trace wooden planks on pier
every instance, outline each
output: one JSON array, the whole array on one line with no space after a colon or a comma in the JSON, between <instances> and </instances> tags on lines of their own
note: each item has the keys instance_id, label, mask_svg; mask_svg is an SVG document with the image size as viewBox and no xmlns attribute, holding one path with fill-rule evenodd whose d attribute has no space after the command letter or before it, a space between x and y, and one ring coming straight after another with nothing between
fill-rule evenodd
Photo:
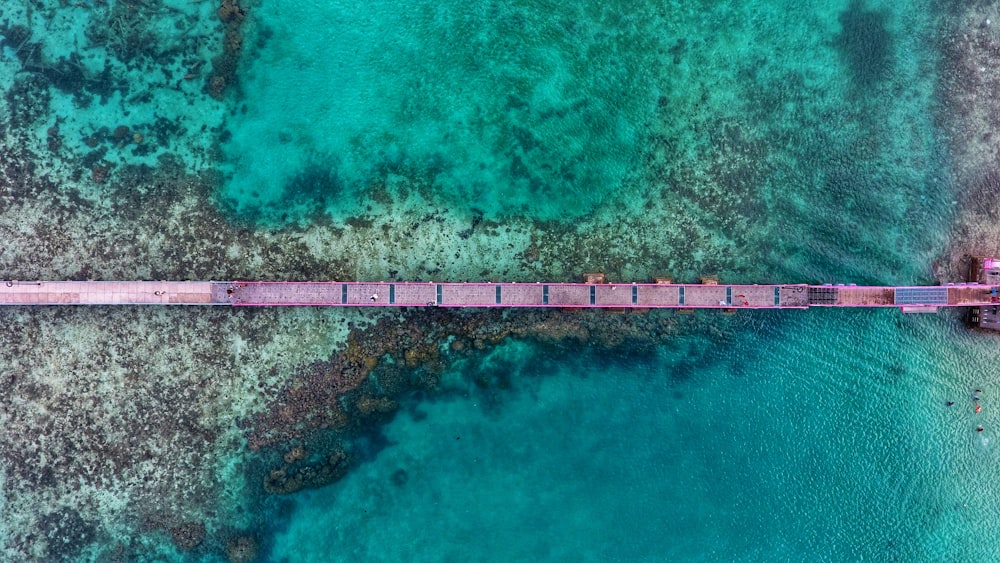
<instances>
[{"instance_id":1,"label":"wooden planks on pier","mask_svg":"<svg viewBox=\"0 0 1000 563\"><path fill-rule=\"evenodd\" d=\"M482 284L475 283L459 285L442 284L442 298L439 304L450 306L481 307L489 306L497 304L497 284Z\"/></svg>"},{"instance_id":2,"label":"wooden planks on pier","mask_svg":"<svg viewBox=\"0 0 1000 563\"><path fill-rule=\"evenodd\" d=\"M246 282L232 282L222 299L229 304L242 306L282 306L301 305L495 307L628 308L805 308L808 304L806 286L687 284L531 283L482 283L386 282L370 283L348 282Z\"/></svg>"},{"instance_id":3,"label":"wooden planks on pier","mask_svg":"<svg viewBox=\"0 0 1000 563\"><path fill-rule=\"evenodd\" d=\"M418 306L436 303L436 284L422 283L418 284L412 283L410 284L395 284L394 296L394 304L401 306Z\"/></svg>"},{"instance_id":4,"label":"wooden planks on pier","mask_svg":"<svg viewBox=\"0 0 1000 563\"><path fill-rule=\"evenodd\" d=\"M782 306L792 308L805 308L809 306L809 287L801 284L799 285L783 285L779 287L779 301Z\"/></svg>"},{"instance_id":5,"label":"wooden planks on pier","mask_svg":"<svg viewBox=\"0 0 1000 563\"><path fill-rule=\"evenodd\" d=\"M684 300L683 304L687 307L724 307L728 306L726 286L718 285L689 285L684 287Z\"/></svg>"},{"instance_id":6,"label":"wooden planks on pier","mask_svg":"<svg viewBox=\"0 0 1000 563\"><path fill-rule=\"evenodd\" d=\"M94 305L150 304L171 305L200 305L213 303L213 282L157 281L22 281L9 280L0 283L0 304L9 305L62 305L71 304Z\"/></svg>"},{"instance_id":7,"label":"wooden planks on pier","mask_svg":"<svg viewBox=\"0 0 1000 563\"><path fill-rule=\"evenodd\" d=\"M831 303L815 303L810 300L810 305L830 305L842 307L855 307L859 306L866 307L890 306L895 304L895 292L893 287L849 286L838 286L834 288L836 295L836 300Z\"/></svg>"},{"instance_id":8,"label":"wooden planks on pier","mask_svg":"<svg viewBox=\"0 0 1000 563\"><path fill-rule=\"evenodd\" d=\"M947 286L948 303L959 306L964 305L970 306L987 302L993 302L993 297L991 287L978 286Z\"/></svg>"},{"instance_id":9,"label":"wooden planks on pier","mask_svg":"<svg viewBox=\"0 0 1000 563\"><path fill-rule=\"evenodd\" d=\"M637 305L641 307L648 307L652 308L663 307L678 307L682 304L680 299L682 286L669 284L656 284L654 285L641 285L637 286Z\"/></svg>"},{"instance_id":10,"label":"wooden planks on pier","mask_svg":"<svg viewBox=\"0 0 1000 563\"><path fill-rule=\"evenodd\" d=\"M288 284L259 282L244 283L240 282L234 284L226 290L226 300L235 305L247 303L266 305L292 305L298 303L317 305L342 305L342 295L339 286L334 284L305 282L305 283Z\"/></svg>"},{"instance_id":11,"label":"wooden planks on pier","mask_svg":"<svg viewBox=\"0 0 1000 563\"><path fill-rule=\"evenodd\" d=\"M594 286L594 302L595 306L616 308L633 306L633 294L631 285L602 284Z\"/></svg>"},{"instance_id":12,"label":"wooden planks on pier","mask_svg":"<svg viewBox=\"0 0 1000 563\"><path fill-rule=\"evenodd\" d=\"M538 303L544 303L545 297L545 289L541 283L534 284L512 284L504 285L502 289L502 299L504 303L513 306L532 306Z\"/></svg>"},{"instance_id":13,"label":"wooden planks on pier","mask_svg":"<svg viewBox=\"0 0 1000 563\"><path fill-rule=\"evenodd\" d=\"M547 302L543 305L566 307L580 307L589 306L590 302L590 288L595 286L584 284L548 284L545 288L548 292L548 297Z\"/></svg>"},{"instance_id":14,"label":"wooden planks on pier","mask_svg":"<svg viewBox=\"0 0 1000 563\"><path fill-rule=\"evenodd\" d=\"M958 284L943 286L905 287L774 285L691 284L651 283L637 284L585 283L324 282L67 281L0 281L0 305L139 304L219 304L241 306L366 306L531 307L631 309L661 308L692 309L781 309L817 306L842 307L897 307L907 312L928 312L947 306L1000 306L1000 285Z\"/></svg>"}]
</instances>

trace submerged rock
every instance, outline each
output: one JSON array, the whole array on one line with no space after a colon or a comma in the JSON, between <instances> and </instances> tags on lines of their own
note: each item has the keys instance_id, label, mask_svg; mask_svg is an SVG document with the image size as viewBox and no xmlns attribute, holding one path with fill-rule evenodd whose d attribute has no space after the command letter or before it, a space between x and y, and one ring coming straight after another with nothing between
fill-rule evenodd
<instances>
[{"instance_id":1,"label":"submerged rock","mask_svg":"<svg viewBox=\"0 0 1000 563\"><path fill-rule=\"evenodd\" d=\"M230 563L248 563L258 558L258 544L255 538L248 535L239 535L226 544L226 555Z\"/></svg>"},{"instance_id":2,"label":"submerged rock","mask_svg":"<svg viewBox=\"0 0 1000 563\"><path fill-rule=\"evenodd\" d=\"M280 495L292 494L304 489L321 487L332 483L343 477L348 472L350 459L346 452L339 447L319 462L299 465L288 463L269 472L263 482L264 490L271 494Z\"/></svg>"},{"instance_id":3,"label":"submerged rock","mask_svg":"<svg viewBox=\"0 0 1000 563\"><path fill-rule=\"evenodd\" d=\"M206 533L204 522L190 522L170 529L170 534L173 541L179 550L184 551L190 550L202 543Z\"/></svg>"}]
</instances>

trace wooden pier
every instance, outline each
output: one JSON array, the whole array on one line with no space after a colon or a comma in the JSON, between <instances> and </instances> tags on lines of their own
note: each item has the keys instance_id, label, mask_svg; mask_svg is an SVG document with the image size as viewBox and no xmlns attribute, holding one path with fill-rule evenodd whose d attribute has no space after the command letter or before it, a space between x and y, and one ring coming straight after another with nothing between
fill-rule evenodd
<instances>
[{"instance_id":1,"label":"wooden pier","mask_svg":"<svg viewBox=\"0 0 1000 563\"><path fill-rule=\"evenodd\" d=\"M628 309L670 308L687 310L694 309L804 309L812 307L894 307L908 313L936 312L939 307L979 307L979 316L999 326L1000 261L996 261L996 281L991 284L975 282L937 286L878 287L874 286L786 284L778 285L753 285L713 283L677 284L662 278L655 283L614 284L590 277L590 283L476 283L400 282L132 281L0 281L0 305L190 305L389 307L506 307Z\"/></svg>"},{"instance_id":2,"label":"wooden pier","mask_svg":"<svg viewBox=\"0 0 1000 563\"><path fill-rule=\"evenodd\" d=\"M23 281L7 280L0 283L0 305L165 305L178 304L201 305L215 304L213 290L216 284L212 282L120 281Z\"/></svg>"},{"instance_id":3,"label":"wooden pier","mask_svg":"<svg viewBox=\"0 0 1000 563\"><path fill-rule=\"evenodd\" d=\"M978 303L971 306L969 319L972 325L981 328L993 330L1000 330L1000 291L997 290L1000 283L1000 260L992 258L982 258L978 257L973 259L970 268L969 277L971 281L989 289L988 294L989 299L987 303ZM969 295L968 298L972 299L979 298L979 295Z\"/></svg>"}]
</instances>

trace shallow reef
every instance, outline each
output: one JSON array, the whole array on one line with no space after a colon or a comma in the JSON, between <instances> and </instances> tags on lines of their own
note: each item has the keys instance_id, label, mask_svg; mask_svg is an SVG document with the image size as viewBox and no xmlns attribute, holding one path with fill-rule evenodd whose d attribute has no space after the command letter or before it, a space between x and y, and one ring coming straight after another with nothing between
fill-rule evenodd
<instances>
[{"instance_id":1,"label":"shallow reef","mask_svg":"<svg viewBox=\"0 0 1000 563\"><path fill-rule=\"evenodd\" d=\"M989 63L1000 49L1000 30L994 8L985 4L942 6L942 24L939 32L942 38L941 75L939 94L941 109L938 123L948 134L948 148L951 165L948 172L955 186L954 201L955 209L954 222L950 227L948 252L934 264L939 279L964 279L968 272L969 257L996 254L996 242L1000 236L998 202L1000 198L1000 178L997 173L996 156L1000 151L1000 135L995 134L1000 124L1000 102L991 93L1000 88L1000 72L995 65Z\"/></svg>"},{"instance_id":2,"label":"shallow reef","mask_svg":"<svg viewBox=\"0 0 1000 563\"><path fill-rule=\"evenodd\" d=\"M400 398L417 391L435 392L441 373L459 364L478 366L491 349L509 339L524 339L543 346L584 346L595 351L629 350L632 354L650 353L680 331L706 331L724 340L728 331L716 321L700 323L709 319L657 311L622 314L562 311L498 311L468 312L433 309L405 312L401 318L382 317L372 326L352 329L345 344L327 360L300 367L284 386L267 401L266 406L240 422L252 450L266 449L265 455L276 462L264 479L264 488L273 493L288 493L285 484L295 463L309 456L302 452L327 449L331 440L337 445L333 454L338 465L346 462L338 445L388 420L398 407ZM491 375L484 371L471 376L477 386L504 388L504 374ZM731 319L728 324L739 327L739 320ZM312 440L326 445L315 449ZM320 461L321 468L331 461Z\"/></svg>"},{"instance_id":3,"label":"shallow reef","mask_svg":"<svg viewBox=\"0 0 1000 563\"><path fill-rule=\"evenodd\" d=\"M469 204L462 209L435 195L431 175L455 173L455 164L439 154L407 156L405 149L376 155L366 182L345 187L338 158L316 154L287 181L296 209L266 219L236 212L220 165L235 117L246 111L238 85L240 57L259 54L270 37L262 26L250 37L256 6L229 1L189 3L187 14L159 2L9 3L1 7L0 214L0 276L7 279L322 279L571 281L586 271L602 271L619 283L664 275L692 283L705 274L745 282L826 282L839 271L874 282L962 280L965 254L992 254L1000 237L997 172L1000 71L989 64L1000 45L988 3L938 5L940 59L898 56L915 50L893 11L850 1L809 44L776 48L769 32L722 3L696 23L658 15L670 41L640 54L663 78L638 77L646 97L630 107L644 122L611 144L642 147L628 159L614 154L616 193L579 193L585 204L567 220L554 205L538 216L507 216ZM669 347L675 334L702 334L723 343L747 318L667 313L418 310L62 308L0 309L0 425L6 430L0 444L0 560L261 559L269 547L261 507L306 490L330 485L379 452L378 430L413 396L441 394L441 374L457 369L485 394L503 395L512 374L480 365L493 349L515 340L531 341L556 356L577 345L611 353ZM548 122L556 139L596 114L612 130L607 107L579 101L533 109L528 93L501 99L497 108L510 113L509 128L495 132L481 115L477 126L505 141L503 177L516 178L523 208L550 189L578 181L530 128ZM613 71L600 88L607 104L617 99L615 39L594 31L591 43ZM814 34L812 5L767 16L771 27ZM683 379L703 360L696 350L684 350L673 376ZM606 179L600 162L579 162L592 188ZM748 47L722 64L714 58L731 41ZM274 129L275 147L296 141L294 130ZM457 183L460 198L486 188ZM917 253L937 261L933 272L913 257ZM587 55L574 44L567 49L581 63ZM400 468L391 481L405 484L408 472ZM564 193L550 199L566 204L578 197ZM570 17L559 24L578 31Z\"/></svg>"}]
</instances>

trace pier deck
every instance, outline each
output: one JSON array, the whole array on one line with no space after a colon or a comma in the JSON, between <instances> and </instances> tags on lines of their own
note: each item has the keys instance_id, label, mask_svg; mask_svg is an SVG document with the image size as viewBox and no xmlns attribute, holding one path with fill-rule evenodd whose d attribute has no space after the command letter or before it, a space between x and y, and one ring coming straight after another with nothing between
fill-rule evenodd
<instances>
[{"instance_id":1,"label":"pier deck","mask_svg":"<svg viewBox=\"0 0 1000 563\"><path fill-rule=\"evenodd\" d=\"M908 312L933 312L939 307L976 307L997 305L1000 286L974 283L943 286L893 287L810 285L800 284L766 285L643 283L622 284L600 283L449 283L423 282L274 282L252 281L226 282L196 281L0 281L0 305L170 305L416 307L429 306L452 307L549 307L564 308L803 309L811 307L896 307Z\"/></svg>"},{"instance_id":2,"label":"pier deck","mask_svg":"<svg viewBox=\"0 0 1000 563\"><path fill-rule=\"evenodd\" d=\"M118 305L133 304L156 305L199 305L218 304L212 282L141 281L0 281L0 305L66 305L70 304L93 305Z\"/></svg>"}]
</instances>

